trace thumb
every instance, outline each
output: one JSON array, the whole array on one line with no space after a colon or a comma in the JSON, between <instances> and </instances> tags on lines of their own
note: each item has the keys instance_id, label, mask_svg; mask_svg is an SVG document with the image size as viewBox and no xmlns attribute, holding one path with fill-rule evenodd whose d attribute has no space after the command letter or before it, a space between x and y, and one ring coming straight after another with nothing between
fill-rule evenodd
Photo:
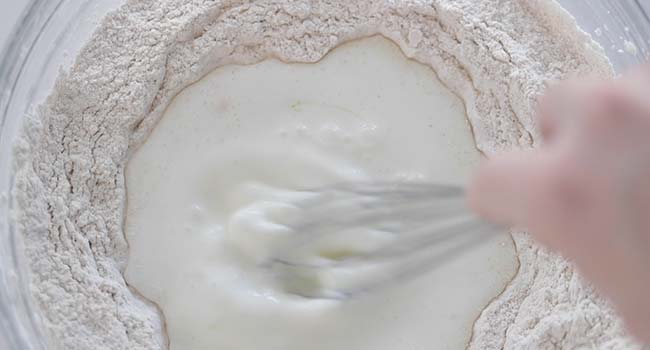
<instances>
[{"instance_id":1,"label":"thumb","mask_svg":"<svg viewBox=\"0 0 650 350\"><path fill-rule=\"evenodd\" d=\"M540 180L545 170L546 156L539 151L523 151L500 155L490 160L483 162L468 186L467 199L470 207L479 215L495 223L512 226L527 226L536 201L536 197L541 187Z\"/></svg>"}]
</instances>

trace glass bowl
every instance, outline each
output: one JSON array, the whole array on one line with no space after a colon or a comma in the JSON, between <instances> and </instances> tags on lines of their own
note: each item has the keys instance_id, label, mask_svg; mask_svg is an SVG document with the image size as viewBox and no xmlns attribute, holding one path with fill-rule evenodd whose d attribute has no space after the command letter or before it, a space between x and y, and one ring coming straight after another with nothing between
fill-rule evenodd
<instances>
[{"instance_id":1,"label":"glass bowl","mask_svg":"<svg viewBox=\"0 0 650 350\"><path fill-rule=\"evenodd\" d=\"M24 117L47 96L61 68L69 67L83 44L106 13L120 5L125 0L31 0L14 31L9 44L0 55L0 291L0 349L42 350L48 347L39 316L33 309L21 255L21 240L15 233L12 221L12 144ZM601 44L617 72L646 60L650 51L650 19L643 4L636 0L602 0L598 1L558 0L576 19L579 25Z\"/></svg>"}]
</instances>

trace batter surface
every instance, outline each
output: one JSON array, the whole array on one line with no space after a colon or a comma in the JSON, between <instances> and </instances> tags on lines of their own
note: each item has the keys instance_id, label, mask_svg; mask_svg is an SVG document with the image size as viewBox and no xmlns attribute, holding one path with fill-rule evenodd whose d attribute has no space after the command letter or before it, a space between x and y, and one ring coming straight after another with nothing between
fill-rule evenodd
<instances>
[{"instance_id":1,"label":"batter surface","mask_svg":"<svg viewBox=\"0 0 650 350\"><path fill-rule=\"evenodd\" d=\"M228 66L220 68L188 88L175 98L149 139L133 157L127 170L128 205L126 231L131 250L126 276L129 283L161 307L166 320L172 349L271 349L275 350L328 349L383 350L402 349L461 349L468 343L473 323L484 307L504 289L518 267L513 242L507 233L414 281L352 301L309 300L287 293L268 271L259 267L272 243L288 233L280 226L271 226L264 218L264 207L279 210L291 201L291 191L346 181L372 180L417 181L462 184L479 157L461 101L442 84L431 69L406 58L396 45L379 36L342 45L316 64L286 64L272 59L250 66Z\"/></svg>"}]
</instances>

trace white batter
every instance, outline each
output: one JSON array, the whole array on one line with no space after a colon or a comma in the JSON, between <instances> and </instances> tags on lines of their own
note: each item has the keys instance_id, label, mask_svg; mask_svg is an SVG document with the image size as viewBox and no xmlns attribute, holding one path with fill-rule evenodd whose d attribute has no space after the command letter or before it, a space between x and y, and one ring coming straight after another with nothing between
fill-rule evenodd
<instances>
[{"instance_id":1,"label":"white batter","mask_svg":"<svg viewBox=\"0 0 650 350\"><path fill-rule=\"evenodd\" d=\"M511 240L506 234L409 284L352 302L308 300L287 293L255 263L263 258L266 242L284 234L283 229L265 225L248 207L265 203L282 207L283 196L295 189L355 179L416 180L462 184L478 159L462 103L441 84L432 70L405 58L396 46L382 38L369 38L339 47L317 64L286 64L272 59L252 66L229 66L218 69L178 95L144 146L134 155L127 170L128 206L126 230L131 252L126 275L128 282L147 298L158 304L165 316L171 350L238 350L267 349L271 350L336 349L364 350L425 349L463 349L469 340L472 324L489 301L498 295L517 270L517 262Z\"/></svg>"}]
</instances>

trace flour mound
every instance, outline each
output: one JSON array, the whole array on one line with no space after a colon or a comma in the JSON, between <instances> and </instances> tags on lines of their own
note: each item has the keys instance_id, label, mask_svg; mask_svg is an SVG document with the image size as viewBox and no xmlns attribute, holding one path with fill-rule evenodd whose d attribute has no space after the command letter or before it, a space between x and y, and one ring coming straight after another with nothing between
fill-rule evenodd
<instances>
[{"instance_id":1,"label":"flour mound","mask_svg":"<svg viewBox=\"0 0 650 350\"><path fill-rule=\"evenodd\" d=\"M397 43L406 55L433 68L443 82L464 100L478 147L488 155L504 149L534 147L540 136L533 115L536 100L549 82L569 77L589 75L610 76L612 71L602 52L552 0L358 0L258 0L132 0L106 17L69 70L60 76L48 100L28 119L16 148L16 175L17 227L24 240L34 298L46 325L54 349L161 349L167 346L163 320L159 311L127 286L122 275L129 251L122 228L125 203L124 167L130 155L156 124L166 106L179 91L218 66L234 63L253 63L272 56L290 62L315 62L340 43L370 35L383 35ZM553 349L596 348L627 349L633 346L607 305L582 282L569 263L536 247L525 234L514 234L520 261L520 271L501 296L488 305L477 321L469 349Z\"/></svg>"}]
</instances>

